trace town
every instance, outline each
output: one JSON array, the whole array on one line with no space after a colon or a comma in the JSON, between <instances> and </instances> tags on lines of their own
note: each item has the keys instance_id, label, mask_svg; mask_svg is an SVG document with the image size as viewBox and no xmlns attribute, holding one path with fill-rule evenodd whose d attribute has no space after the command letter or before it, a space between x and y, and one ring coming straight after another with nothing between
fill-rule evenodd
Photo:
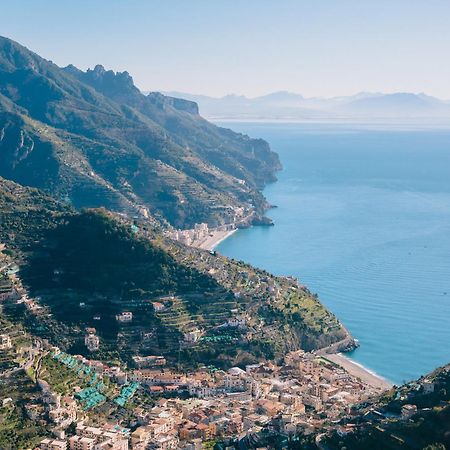
<instances>
[{"instance_id":1,"label":"town","mask_svg":"<svg viewBox=\"0 0 450 450\"><path fill-rule=\"evenodd\" d=\"M323 426L325 422L336 419L353 405L372 397L377 391L322 357L300 351L287 355L283 365L278 366L271 363L250 365L244 368L234 367L226 371L204 368L191 373L180 373L161 367L165 362L163 357L148 357L138 362L144 368L128 371L79 356L68 355L45 343L38 349L32 349L35 359L42 357L42 352L50 354L52 359L78 373L82 385L89 379L89 387L75 386L72 394L64 396L53 391L48 383L38 379L42 394L34 403L26 405L27 413L32 420L48 420L54 437L43 439L38 448L45 450L66 449L165 449L169 448L200 449L203 443L213 440L259 432L265 427L287 435L311 433ZM92 426L92 416L108 398L101 393L105 378L120 393L111 401L128 410L127 419L113 423L106 421L99 426ZM145 406L135 406L130 411L127 405L133 396L144 398ZM66 437L66 428L76 422L75 435Z\"/></svg>"},{"instance_id":2,"label":"town","mask_svg":"<svg viewBox=\"0 0 450 450\"><path fill-rule=\"evenodd\" d=\"M175 230L167 232L167 237L183 244L189 246L211 250L221 241L237 230L235 223L222 225L211 229L206 223L195 224L194 229L180 230Z\"/></svg>"},{"instance_id":3,"label":"town","mask_svg":"<svg viewBox=\"0 0 450 450\"><path fill-rule=\"evenodd\" d=\"M30 420L46 423L51 434L40 442L37 448L45 450L84 449L166 449L171 448L200 449L204 443L258 432L264 429L274 430L282 434L311 433L348 411L351 406L364 401L380 392L379 386L373 386L352 375L323 355L301 351L289 352L279 365L269 361L222 370L209 366L188 372L178 371L171 367L162 355L134 356L134 369L110 365L78 355L67 354L44 339L27 337L24 331L18 334L3 333L0 337L0 351L9 353L18 366L15 370L23 370L32 377L39 389L39 394L23 407ZM39 301L29 298L17 275L17 267L5 258L1 270L0 301L26 302L28 308L39 309ZM51 372L60 371L71 378L70 389L53 388ZM98 337L92 328L86 329L85 344L90 351L98 347ZM121 322L132 321L132 313L123 312L115 318ZM2 399L3 408L15 408L13 399L7 397ZM243 319L233 319L229 325L235 327L244 325ZM9 367L0 377L8 377L12 371ZM164 304L156 304L154 308L163 308Z\"/></svg>"}]
</instances>

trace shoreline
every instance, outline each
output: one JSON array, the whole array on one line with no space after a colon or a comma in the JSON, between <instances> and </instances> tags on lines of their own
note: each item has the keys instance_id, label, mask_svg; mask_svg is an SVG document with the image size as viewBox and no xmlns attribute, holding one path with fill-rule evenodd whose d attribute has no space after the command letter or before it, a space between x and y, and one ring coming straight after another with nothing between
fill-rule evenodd
<instances>
[{"instance_id":1,"label":"shoreline","mask_svg":"<svg viewBox=\"0 0 450 450\"><path fill-rule=\"evenodd\" d=\"M361 364L354 361L342 353L335 353L331 354L321 355L321 357L330 361L338 365L347 371L347 372L356 377L366 384L380 391L384 391L392 388L393 384L381 376L370 370Z\"/></svg>"},{"instance_id":2,"label":"shoreline","mask_svg":"<svg viewBox=\"0 0 450 450\"><path fill-rule=\"evenodd\" d=\"M210 236L209 236L199 244L194 246L201 249L212 251L223 241L229 237L236 232L239 228L235 228L231 230L221 231L213 231Z\"/></svg>"},{"instance_id":3,"label":"shoreline","mask_svg":"<svg viewBox=\"0 0 450 450\"><path fill-rule=\"evenodd\" d=\"M391 389L394 384L362 365L354 361L341 352L336 351L343 343L348 344L350 340L354 343L354 339L345 326L341 324L345 331L346 335L344 339L324 349L318 350L316 354L321 357L341 367L351 375L359 379L364 383L376 390L382 392ZM208 236L198 247L206 250L213 251L218 245L237 231L236 227L235 229L226 231L214 231L212 236ZM324 350L335 350L331 352L322 353Z\"/></svg>"},{"instance_id":4,"label":"shoreline","mask_svg":"<svg viewBox=\"0 0 450 450\"><path fill-rule=\"evenodd\" d=\"M354 344L355 340L345 326L341 323L346 335L344 339L325 348L315 351L316 355L321 357L339 366L351 375L359 379L365 384L376 390L380 393L389 390L395 385L383 377L372 371L361 364L354 361L343 353L339 351L342 344L348 345L350 341ZM206 239L196 246L197 247L205 250L212 251L222 242L238 231L238 227L233 229L225 231L213 231Z\"/></svg>"}]
</instances>

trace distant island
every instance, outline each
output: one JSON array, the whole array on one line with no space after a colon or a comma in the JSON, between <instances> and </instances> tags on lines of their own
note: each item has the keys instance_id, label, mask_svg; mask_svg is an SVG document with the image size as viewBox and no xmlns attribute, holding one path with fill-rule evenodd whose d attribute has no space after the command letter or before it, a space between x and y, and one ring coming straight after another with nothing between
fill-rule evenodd
<instances>
[{"instance_id":1,"label":"distant island","mask_svg":"<svg viewBox=\"0 0 450 450\"><path fill-rule=\"evenodd\" d=\"M230 120L285 121L377 121L438 121L450 118L450 101L441 100L425 94L403 93L379 93L363 92L350 96L326 98L318 97L305 97L299 94L284 91L280 91L257 97L251 98L245 96L232 94L221 97L213 97L180 92L168 92L167 95L172 95L198 103L201 114L211 120L222 121Z\"/></svg>"}]
</instances>

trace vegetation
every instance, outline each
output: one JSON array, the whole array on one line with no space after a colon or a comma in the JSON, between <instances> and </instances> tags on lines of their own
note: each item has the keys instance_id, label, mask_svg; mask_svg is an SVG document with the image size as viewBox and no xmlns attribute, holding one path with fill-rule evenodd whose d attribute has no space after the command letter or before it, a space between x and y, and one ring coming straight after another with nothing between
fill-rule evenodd
<instances>
[{"instance_id":1,"label":"vegetation","mask_svg":"<svg viewBox=\"0 0 450 450\"><path fill-rule=\"evenodd\" d=\"M274 277L249 265L178 244L166 239L146 223L134 223L103 210L87 210L78 213L37 191L0 179L0 206L3 212L0 239L20 265L20 277L32 296L38 298L41 308L35 311L22 304L9 303L4 311L12 321L23 323L30 332L60 346L63 350L86 355L90 354L84 344L85 327L93 327L100 338L100 347L91 354L97 359L132 363L133 354L163 354L173 363L193 366L199 363L216 361L224 368L236 362L280 357L287 351L301 347L310 350L342 339L344 334L337 320L306 289L298 287L293 280ZM243 329L217 328L231 318L243 314L248 322ZM185 344L185 335L195 330L203 335L196 343ZM117 322L116 315L125 311L133 312L133 320L128 323ZM164 305L163 311L156 311L153 305L156 301Z\"/></svg>"},{"instance_id":2,"label":"vegetation","mask_svg":"<svg viewBox=\"0 0 450 450\"><path fill-rule=\"evenodd\" d=\"M234 215L230 208L255 206L257 214L262 214L267 205L259 189L268 181L274 181L274 172L280 168L278 158L265 141L255 140L211 124L200 117L195 104L155 93L145 96L135 87L131 78L126 72L116 74L99 66L85 73L72 66L62 69L9 39L0 37L0 175L25 185L37 187L78 207L102 207L135 215L141 213L144 206L157 218L179 227L190 227L196 222L221 223L231 221Z\"/></svg>"},{"instance_id":3,"label":"vegetation","mask_svg":"<svg viewBox=\"0 0 450 450\"><path fill-rule=\"evenodd\" d=\"M11 402L6 404L2 407L0 403L0 448L3 450L15 450L19 449L32 448L44 437L49 433L44 425L28 418L25 409L25 404L38 397L38 388L23 371L13 373L15 375L8 378L2 377L0 384L0 399L12 398Z\"/></svg>"}]
</instances>

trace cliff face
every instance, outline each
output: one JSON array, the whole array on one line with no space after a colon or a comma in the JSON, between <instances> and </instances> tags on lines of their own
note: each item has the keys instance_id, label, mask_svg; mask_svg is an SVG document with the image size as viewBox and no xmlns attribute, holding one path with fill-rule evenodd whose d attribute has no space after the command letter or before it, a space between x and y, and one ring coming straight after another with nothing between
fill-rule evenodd
<instances>
[{"instance_id":1,"label":"cliff face","mask_svg":"<svg viewBox=\"0 0 450 450\"><path fill-rule=\"evenodd\" d=\"M121 212L140 211L144 206L154 216L177 227L191 227L195 222L204 221L214 225L231 221L237 208L252 209L260 216L267 205L259 190L265 183L274 179L274 173L280 167L277 155L271 151L267 143L217 127L200 117L195 103L155 93L145 96L134 86L132 78L127 72L115 73L98 66L84 73L72 66L62 69L9 39L0 37L0 128L6 136L0 141L0 175L27 185L39 187L79 207L106 207ZM36 147L29 152L31 140Z\"/></svg>"},{"instance_id":2,"label":"cliff face","mask_svg":"<svg viewBox=\"0 0 450 450\"><path fill-rule=\"evenodd\" d=\"M164 128L179 145L187 146L204 159L215 165L226 172L246 181L255 187L261 188L266 182L275 180L273 173L281 168L277 155L271 151L268 143L260 139L251 139L246 136L213 125L198 115L198 107L195 102L167 96L154 91L145 96L135 87L128 73L115 73L111 70L107 71L101 66L97 66L93 70L81 71L72 67L65 69L82 81L117 103L131 107Z\"/></svg>"}]
</instances>

